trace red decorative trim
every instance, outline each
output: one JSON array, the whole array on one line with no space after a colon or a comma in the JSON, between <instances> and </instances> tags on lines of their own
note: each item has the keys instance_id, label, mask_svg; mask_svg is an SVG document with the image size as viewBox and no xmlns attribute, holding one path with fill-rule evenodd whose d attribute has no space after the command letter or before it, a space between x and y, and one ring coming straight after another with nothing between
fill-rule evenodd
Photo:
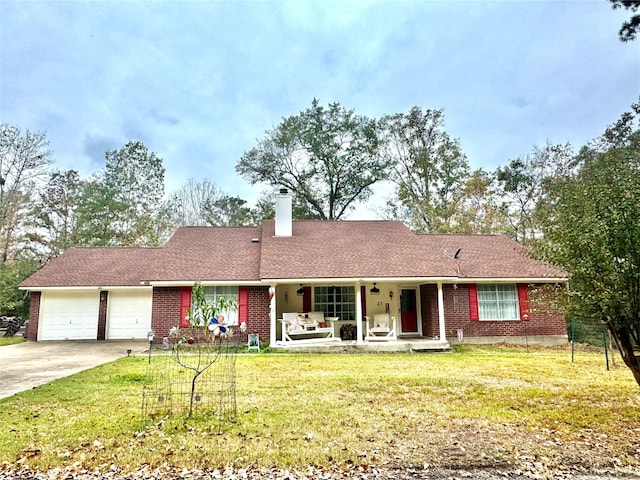
<instances>
[{"instance_id":1,"label":"red decorative trim","mask_svg":"<svg viewBox=\"0 0 640 480\"><path fill-rule=\"evenodd\" d=\"M520 316L520 320L530 320L530 311L528 295L528 288L527 284L518 284L517 287L519 304Z\"/></svg>"},{"instance_id":2,"label":"red decorative trim","mask_svg":"<svg viewBox=\"0 0 640 480\"><path fill-rule=\"evenodd\" d=\"M477 290L477 285L475 284L468 285L469 305L470 321L478 321L479 319L478 295Z\"/></svg>"}]
</instances>

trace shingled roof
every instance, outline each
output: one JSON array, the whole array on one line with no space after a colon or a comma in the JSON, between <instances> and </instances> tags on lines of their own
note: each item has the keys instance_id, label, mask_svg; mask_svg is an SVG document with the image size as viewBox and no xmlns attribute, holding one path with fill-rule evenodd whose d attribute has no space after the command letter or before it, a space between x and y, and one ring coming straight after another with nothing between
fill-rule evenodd
<instances>
[{"instance_id":1,"label":"shingled roof","mask_svg":"<svg viewBox=\"0 0 640 480\"><path fill-rule=\"evenodd\" d=\"M29 289L35 287L120 286L139 285L145 278L145 274L151 266L155 265L159 254L162 253L163 248L132 248L110 247L73 247L60 256L51 260L38 271L19 285Z\"/></svg>"},{"instance_id":2,"label":"shingled roof","mask_svg":"<svg viewBox=\"0 0 640 480\"><path fill-rule=\"evenodd\" d=\"M164 247L159 263L149 275L149 281L219 281L256 282L260 280L259 272L261 251L260 241L261 227L180 227Z\"/></svg>"},{"instance_id":3,"label":"shingled roof","mask_svg":"<svg viewBox=\"0 0 640 480\"><path fill-rule=\"evenodd\" d=\"M32 289L48 287L101 286L136 286L146 281L178 284L196 281L250 283L264 281L294 279L298 280L371 278L510 279L554 280L566 278L566 273L529 258L524 248L504 235L445 235L415 234L399 221L294 221L292 237L275 237L274 221L267 221L260 227L180 227L163 248L73 248L53 260L21 284L21 288ZM458 260L451 258L459 248Z\"/></svg>"},{"instance_id":4,"label":"shingled roof","mask_svg":"<svg viewBox=\"0 0 640 480\"><path fill-rule=\"evenodd\" d=\"M559 269L550 267L529 257L522 246L504 235L415 234L402 223L394 221L298 221L293 223L293 237L274 237L274 222L270 221L263 225L263 240L260 274L263 279L369 278L465 278L484 279L509 278L562 279L567 275ZM457 261L452 258L459 248L460 252Z\"/></svg>"}]
</instances>

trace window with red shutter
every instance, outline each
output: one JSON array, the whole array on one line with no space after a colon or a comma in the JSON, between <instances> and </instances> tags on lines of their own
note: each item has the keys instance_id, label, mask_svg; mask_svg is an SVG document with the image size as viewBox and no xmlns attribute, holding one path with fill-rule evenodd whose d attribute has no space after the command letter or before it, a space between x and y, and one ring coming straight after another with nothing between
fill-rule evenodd
<instances>
[{"instance_id":1,"label":"window with red shutter","mask_svg":"<svg viewBox=\"0 0 640 480\"><path fill-rule=\"evenodd\" d=\"M479 319L478 297L477 290L477 284L469 284L468 287L469 302L470 318L471 321L478 321Z\"/></svg>"},{"instance_id":2,"label":"window with red shutter","mask_svg":"<svg viewBox=\"0 0 640 480\"><path fill-rule=\"evenodd\" d=\"M239 324L244 323L248 326L249 313L248 302L248 286L240 286L238 290L238 320Z\"/></svg>"}]
</instances>

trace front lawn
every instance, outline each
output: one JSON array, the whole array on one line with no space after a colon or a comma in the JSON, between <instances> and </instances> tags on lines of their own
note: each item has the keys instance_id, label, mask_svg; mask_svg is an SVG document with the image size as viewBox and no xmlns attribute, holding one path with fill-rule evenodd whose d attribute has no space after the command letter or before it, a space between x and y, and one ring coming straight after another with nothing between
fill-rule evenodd
<instances>
[{"instance_id":1,"label":"front lawn","mask_svg":"<svg viewBox=\"0 0 640 480\"><path fill-rule=\"evenodd\" d=\"M8 345L11 345L19 343L23 343L25 340L23 336L13 336L7 337L3 335L0 335L0 347Z\"/></svg>"},{"instance_id":2,"label":"front lawn","mask_svg":"<svg viewBox=\"0 0 640 480\"><path fill-rule=\"evenodd\" d=\"M237 358L237 421L220 434L210 426L191 422L183 427L159 428L160 422L141 429L141 395L148 367L146 357L129 357L0 401L0 464L46 469L72 464L74 468L131 470L141 467L211 467L232 466L281 467L361 465L411 466L419 468L485 468L539 472L558 470L593 471L599 469L629 471L640 469L640 389L620 361L607 372L603 353L578 352L572 364L569 349L524 349L485 347L466 347L452 354L243 355Z\"/></svg>"}]
</instances>

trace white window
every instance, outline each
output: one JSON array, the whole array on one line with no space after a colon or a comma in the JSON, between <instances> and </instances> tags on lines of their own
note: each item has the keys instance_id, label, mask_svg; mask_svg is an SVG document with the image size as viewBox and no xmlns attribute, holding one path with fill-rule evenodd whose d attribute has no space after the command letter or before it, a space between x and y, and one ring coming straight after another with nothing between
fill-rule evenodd
<instances>
[{"instance_id":1,"label":"white window","mask_svg":"<svg viewBox=\"0 0 640 480\"><path fill-rule=\"evenodd\" d=\"M478 307L480 320L519 320L519 309L517 288L515 284L479 284L477 289L478 293Z\"/></svg>"},{"instance_id":2,"label":"white window","mask_svg":"<svg viewBox=\"0 0 640 480\"><path fill-rule=\"evenodd\" d=\"M324 312L325 316L334 317L338 317L342 320L355 320L355 294L354 287L348 286L339 286L323 287L319 286L314 288L314 300L315 310Z\"/></svg>"},{"instance_id":3,"label":"white window","mask_svg":"<svg viewBox=\"0 0 640 480\"><path fill-rule=\"evenodd\" d=\"M238 301L238 286L209 286L205 288L205 299L206 301L215 305L217 302L219 297L224 297L232 302L233 305L236 305L236 308L221 312L216 312L216 316L223 315L224 317L224 323L227 325L238 326L238 313L237 309Z\"/></svg>"}]
</instances>

